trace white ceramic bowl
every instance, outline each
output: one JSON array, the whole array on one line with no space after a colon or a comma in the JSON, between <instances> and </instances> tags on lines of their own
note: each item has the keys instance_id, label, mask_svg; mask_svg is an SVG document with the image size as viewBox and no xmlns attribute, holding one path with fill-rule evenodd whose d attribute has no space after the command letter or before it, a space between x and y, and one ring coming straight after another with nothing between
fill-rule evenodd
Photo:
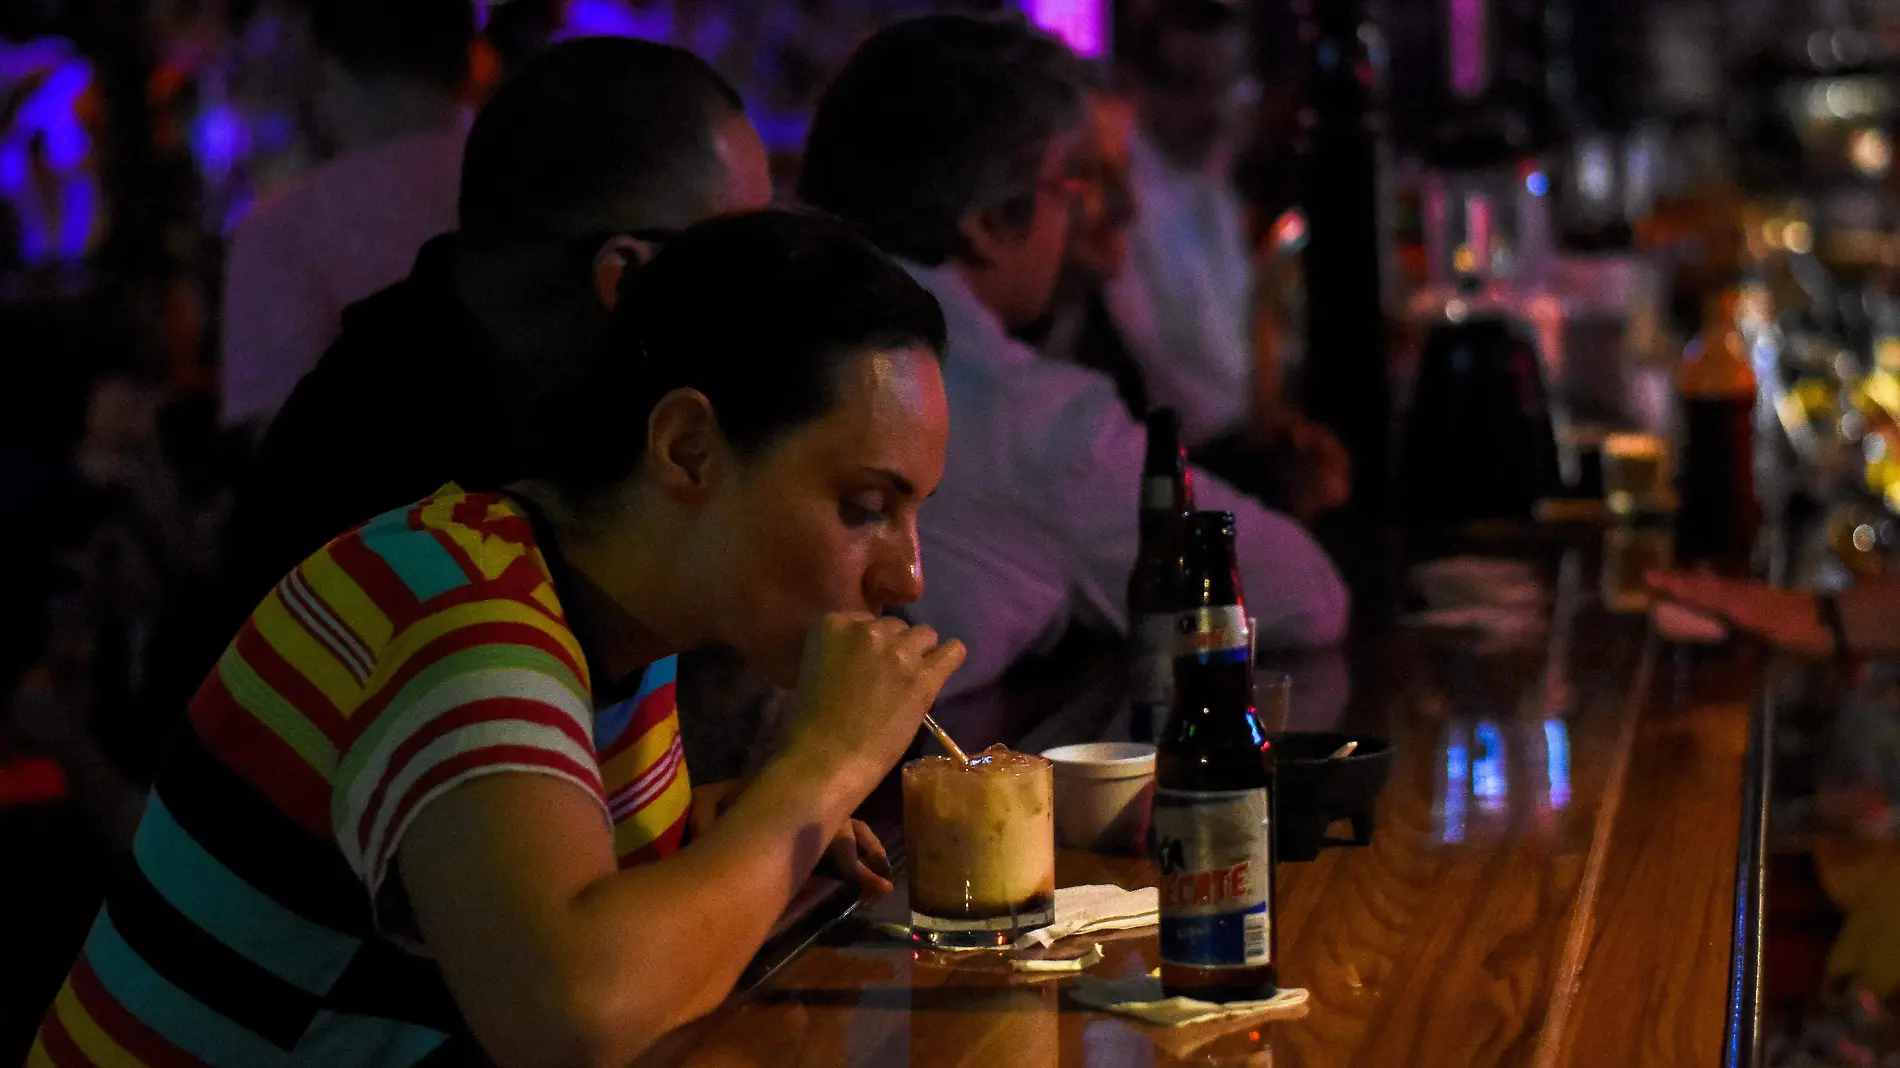
<instances>
[{"instance_id":1,"label":"white ceramic bowl","mask_svg":"<svg viewBox=\"0 0 1900 1068\"><path fill-rule=\"evenodd\" d=\"M1057 747L1040 754L1053 764L1055 832L1060 845L1106 853L1125 854L1144 848L1155 766L1155 749L1151 745L1128 742L1101 742Z\"/></svg>"}]
</instances>

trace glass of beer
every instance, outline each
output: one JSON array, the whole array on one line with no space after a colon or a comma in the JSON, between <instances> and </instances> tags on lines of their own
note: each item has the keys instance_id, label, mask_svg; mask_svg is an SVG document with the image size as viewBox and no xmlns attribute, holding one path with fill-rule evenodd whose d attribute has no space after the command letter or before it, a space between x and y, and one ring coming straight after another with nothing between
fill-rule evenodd
<instances>
[{"instance_id":1,"label":"glass of beer","mask_svg":"<svg viewBox=\"0 0 1900 1068\"><path fill-rule=\"evenodd\" d=\"M927 756L905 764L902 774L912 940L933 947L959 949L1008 946L1021 935L1053 923L1055 886L1052 764L1041 757L996 747L972 758L967 768L948 756Z\"/></svg>"},{"instance_id":2,"label":"glass of beer","mask_svg":"<svg viewBox=\"0 0 1900 1068\"><path fill-rule=\"evenodd\" d=\"M1641 433L1614 433L1604 437L1601 448L1601 461L1607 506L1613 514L1623 517L1665 511L1666 500L1665 444L1658 436Z\"/></svg>"},{"instance_id":3,"label":"glass of beer","mask_svg":"<svg viewBox=\"0 0 1900 1068\"><path fill-rule=\"evenodd\" d=\"M1637 614L1649 611L1653 600L1645 580L1649 572L1669 569L1673 560L1671 532L1667 526L1656 522L1616 525L1605 531L1602 596L1606 610L1619 614Z\"/></svg>"}]
</instances>

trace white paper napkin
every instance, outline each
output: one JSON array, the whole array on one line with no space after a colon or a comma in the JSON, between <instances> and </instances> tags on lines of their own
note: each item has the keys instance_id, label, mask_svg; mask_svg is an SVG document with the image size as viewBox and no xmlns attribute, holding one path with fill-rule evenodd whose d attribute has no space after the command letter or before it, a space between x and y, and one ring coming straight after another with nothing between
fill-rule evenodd
<instances>
[{"instance_id":1,"label":"white paper napkin","mask_svg":"<svg viewBox=\"0 0 1900 1068\"><path fill-rule=\"evenodd\" d=\"M1130 891L1111 885L1085 885L1057 889L1055 893L1055 920L1050 926L1024 935L1015 943L1015 948L1047 947L1057 940L1076 935L1149 926L1158 922L1158 890L1153 887Z\"/></svg>"},{"instance_id":2,"label":"white paper napkin","mask_svg":"<svg viewBox=\"0 0 1900 1068\"><path fill-rule=\"evenodd\" d=\"M1035 959L1013 958L1009 961L1013 969L1022 973L1052 975L1073 974L1081 972L1101 961L1104 955L1100 943L1096 943L1081 957L1060 959Z\"/></svg>"},{"instance_id":3,"label":"white paper napkin","mask_svg":"<svg viewBox=\"0 0 1900 1068\"><path fill-rule=\"evenodd\" d=\"M1271 999L1220 1004L1183 997L1166 998L1160 979L1154 975L1108 980L1078 974L1071 991L1077 1001L1092 1008L1132 1017L1166 1027L1178 1027L1207 1020L1248 1016L1274 1017L1303 1015L1309 992L1302 988L1283 988Z\"/></svg>"}]
</instances>

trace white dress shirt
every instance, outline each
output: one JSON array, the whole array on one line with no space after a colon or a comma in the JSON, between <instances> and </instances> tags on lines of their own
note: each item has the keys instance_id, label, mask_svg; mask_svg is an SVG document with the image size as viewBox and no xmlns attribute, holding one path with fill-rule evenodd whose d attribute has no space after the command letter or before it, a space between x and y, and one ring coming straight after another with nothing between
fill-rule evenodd
<instances>
[{"instance_id":1,"label":"white dress shirt","mask_svg":"<svg viewBox=\"0 0 1900 1068\"><path fill-rule=\"evenodd\" d=\"M422 243L455 227L464 132L457 129L406 135L334 159L305 174L282 193L261 203L233 229L227 261L221 375L222 418L227 425L269 423L295 386L340 333L342 308L408 276Z\"/></svg>"},{"instance_id":2,"label":"white dress shirt","mask_svg":"<svg viewBox=\"0 0 1900 1068\"><path fill-rule=\"evenodd\" d=\"M1221 167L1191 173L1170 162L1137 130L1131 138L1131 181L1138 215L1130 229L1126 265L1105 287L1106 304L1133 358L1140 365L1150 405L1172 407L1180 414L1183 442L1196 447L1239 428L1248 417L1254 402L1251 332L1254 281L1242 205Z\"/></svg>"},{"instance_id":3,"label":"white dress shirt","mask_svg":"<svg viewBox=\"0 0 1900 1068\"><path fill-rule=\"evenodd\" d=\"M945 698L993 683L1022 655L1048 648L1075 619L1126 630L1126 584L1137 553L1140 481L1145 451L1145 428L1126 412L1110 379L1092 370L1046 358L1008 336L1001 321L978 300L954 266L907 268L942 304L950 337L943 367L951 421L945 473L937 494L923 505L919 518L925 591L912 616L965 643L969 657L944 690ZM1240 568L1250 614L1257 618L1262 645L1321 646L1339 639L1347 624L1348 593L1328 556L1299 525L1198 469L1192 472L1198 508L1233 512L1237 521Z\"/></svg>"}]
</instances>

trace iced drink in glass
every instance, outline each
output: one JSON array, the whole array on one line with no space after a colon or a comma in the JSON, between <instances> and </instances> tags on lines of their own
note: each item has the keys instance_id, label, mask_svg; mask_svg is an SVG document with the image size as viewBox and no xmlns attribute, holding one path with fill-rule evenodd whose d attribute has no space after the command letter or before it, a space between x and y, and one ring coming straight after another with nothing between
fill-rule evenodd
<instances>
[{"instance_id":1,"label":"iced drink in glass","mask_svg":"<svg viewBox=\"0 0 1900 1068\"><path fill-rule=\"evenodd\" d=\"M928 756L911 762L903 768L904 811L912 933L917 943L944 948L1004 947L1024 933L1049 925L1054 918L1053 774L1048 760L995 746L974 758L967 768L948 757Z\"/></svg>"}]
</instances>

